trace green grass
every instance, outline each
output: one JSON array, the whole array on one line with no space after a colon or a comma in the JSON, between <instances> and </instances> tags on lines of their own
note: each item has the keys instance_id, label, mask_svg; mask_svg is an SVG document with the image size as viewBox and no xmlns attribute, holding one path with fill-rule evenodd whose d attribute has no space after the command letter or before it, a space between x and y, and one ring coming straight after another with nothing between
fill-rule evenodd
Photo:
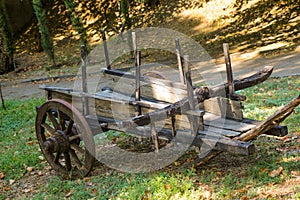
<instances>
[{"instance_id":1,"label":"green grass","mask_svg":"<svg viewBox=\"0 0 300 200\"><path fill-rule=\"evenodd\" d=\"M292 185L293 193L285 194L281 197L279 191L285 191L284 184L295 179L300 173L299 139L300 123L299 107L284 123L289 126L290 140L281 140L269 137L260 137L254 142L257 150L256 154L247 157L231 155L227 153L223 153L205 165L195 168L182 169L178 166L173 165L172 169L168 167L156 172L141 174L133 174L117 172L103 166L96 166L92 176L84 179L72 180L62 180L53 175L34 176L30 179L30 174L25 170L29 166L46 174L48 164L37 157L42 155L36 142L34 126L35 116L35 106L39 105L44 101L40 99L31 99L29 100L6 100L7 110L0 109L0 144L1 148L0 163L0 170L5 176L0 182L0 199L5 199L14 196L17 190L19 199L61 199L65 198L76 199L204 199L208 197L214 199L238 199L242 197L255 198L267 198L276 199L280 197L291 199L296 199L300 197L299 188L299 181ZM300 86L300 77L288 77L277 79L271 79L262 84L240 92L248 97L244 104L246 117L262 120L274 112L278 107L283 105L299 94ZM17 187L20 180L34 185L34 191L27 193ZM270 176L271 172L279 168L283 168L283 172L274 177ZM273 196L267 193L268 189L276 192ZM15 180L15 184L8 184L11 179ZM180 159L179 163L186 162L186 159ZM5 192L1 187L8 188ZM109 135L114 138L114 132Z\"/></svg>"},{"instance_id":2,"label":"green grass","mask_svg":"<svg viewBox=\"0 0 300 200\"><path fill-rule=\"evenodd\" d=\"M0 159L1 163L0 167L0 171L5 173L7 179L18 179L26 172L26 168L30 166L39 166L37 157L41 155L37 145L36 144L36 140L34 127L35 117L35 107L43 102L41 99L33 99L24 101L16 100L10 100L6 101L6 110L0 109L0 140L1 152Z\"/></svg>"}]
</instances>

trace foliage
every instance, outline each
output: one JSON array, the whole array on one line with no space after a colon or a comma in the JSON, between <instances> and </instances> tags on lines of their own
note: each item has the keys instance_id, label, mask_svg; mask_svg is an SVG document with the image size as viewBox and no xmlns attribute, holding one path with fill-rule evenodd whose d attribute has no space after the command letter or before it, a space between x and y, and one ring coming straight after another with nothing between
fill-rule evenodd
<instances>
[{"instance_id":1,"label":"foliage","mask_svg":"<svg viewBox=\"0 0 300 200\"><path fill-rule=\"evenodd\" d=\"M87 33L85 28L81 21L80 15L77 13L76 12L77 3L73 0L64 0L64 3L70 16L71 21L74 28L78 33L80 36L80 46L83 45L85 45L87 48L89 53L89 51L90 47L89 47L87 39Z\"/></svg>"},{"instance_id":2,"label":"foliage","mask_svg":"<svg viewBox=\"0 0 300 200\"><path fill-rule=\"evenodd\" d=\"M7 19L5 6L4 5L4 1L0 1L0 36L1 38L2 36L5 49L0 50L0 54L4 54L7 56L8 60L8 62L1 63L3 64L5 69L1 69L0 68L0 72L3 70L4 72L8 72L14 70L13 61L13 57L15 50L15 42L13 36L12 31ZM3 62L3 60L0 61Z\"/></svg>"},{"instance_id":3,"label":"foliage","mask_svg":"<svg viewBox=\"0 0 300 200\"><path fill-rule=\"evenodd\" d=\"M47 19L46 10L43 5L42 0L33 0L33 7L35 11L36 16L38 20L38 25L41 36L41 44L44 50L52 63L53 66L55 66L54 48L52 39L50 35L50 33L47 26Z\"/></svg>"},{"instance_id":4,"label":"foliage","mask_svg":"<svg viewBox=\"0 0 300 200\"><path fill-rule=\"evenodd\" d=\"M125 22L124 22L127 29L130 29L132 25L131 22L129 15L129 4L128 0L120 0L120 8L124 18Z\"/></svg>"}]
</instances>

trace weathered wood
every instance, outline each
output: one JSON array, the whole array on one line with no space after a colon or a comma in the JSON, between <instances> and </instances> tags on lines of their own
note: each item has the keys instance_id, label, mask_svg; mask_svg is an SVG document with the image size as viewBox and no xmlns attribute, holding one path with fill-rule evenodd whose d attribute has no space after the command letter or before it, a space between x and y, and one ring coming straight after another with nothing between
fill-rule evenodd
<instances>
[{"instance_id":1,"label":"weathered wood","mask_svg":"<svg viewBox=\"0 0 300 200\"><path fill-rule=\"evenodd\" d=\"M257 125L252 124L248 124L240 122L239 121L222 118L221 116L210 113L206 113L204 116L205 125L216 127L228 130L233 130L237 132L243 133L251 129Z\"/></svg>"},{"instance_id":2,"label":"weathered wood","mask_svg":"<svg viewBox=\"0 0 300 200\"><path fill-rule=\"evenodd\" d=\"M86 64L87 50L85 45L82 45L81 48L81 54L82 68L81 66L82 72L82 92L87 93L88 93L87 80ZM82 97L82 107L83 113L84 115L88 115L89 109L89 103L88 98L84 97Z\"/></svg>"},{"instance_id":3,"label":"weathered wood","mask_svg":"<svg viewBox=\"0 0 300 200\"><path fill-rule=\"evenodd\" d=\"M275 126L269 130L261 134L263 134L273 136L282 137L287 135L288 134L288 130L287 126L282 125L279 125ZM244 118L242 121L243 123L250 124L258 125L262 122L260 121L259 121L251 119Z\"/></svg>"},{"instance_id":4,"label":"weathered wood","mask_svg":"<svg viewBox=\"0 0 300 200\"><path fill-rule=\"evenodd\" d=\"M236 91L251 87L258 84L263 82L272 74L273 68L272 66L267 66L265 67L257 73L251 76L238 80L234 80L234 85L235 91ZM216 86L210 87L209 88L210 92L209 90L210 97L222 96L224 97L225 96L226 98L226 93L230 92L228 87L229 87L227 83L223 84L221 84ZM223 93L226 92L225 94Z\"/></svg>"},{"instance_id":5,"label":"weathered wood","mask_svg":"<svg viewBox=\"0 0 300 200\"><path fill-rule=\"evenodd\" d=\"M191 110L195 110L195 104L193 91L191 75L190 67L189 62L189 57L190 56L186 55L184 57L184 71L185 81L187 89L188 99L189 109ZM199 125L198 122L199 122L198 117L200 116L192 115L188 115L189 122L192 135L197 135Z\"/></svg>"},{"instance_id":6,"label":"weathered wood","mask_svg":"<svg viewBox=\"0 0 300 200\"><path fill-rule=\"evenodd\" d=\"M245 133L234 138L235 140L244 141L249 141L254 139L261 134L265 133L266 132L274 127L280 123L289 116L300 103L300 94L299 96L291 100L289 103L282 107L264 121L254 128ZM204 158L198 158L194 161L191 163L188 164L190 165L194 165L192 164L199 165L204 164L204 163L222 153L222 151L217 150L213 150Z\"/></svg>"},{"instance_id":7,"label":"weathered wood","mask_svg":"<svg viewBox=\"0 0 300 200\"><path fill-rule=\"evenodd\" d=\"M141 97L140 86L140 80L141 74L140 69L141 55L141 51L136 50L135 55L135 60L136 74L135 95L135 99L136 101L140 101ZM135 115L141 115L141 109L140 105L137 105L136 110L137 108L137 114Z\"/></svg>"},{"instance_id":8,"label":"weathered wood","mask_svg":"<svg viewBox=\"0 0 300 200\"><path fill-rule=\"evenodd\" d=\"M162 109L154 111L147 112L145 115L141 115L137 117L132 117L128 116L128 111L133 114L131 106L127 105L128 104L124 105L124 101L115 99L107 98L110 102L106 101L102 102L103 98L97 103L94 108L96 108L97 112L105 117L115 117L120 118L120 120L124 117L125 119L117 125L126 128L146 125L153 121L157 121L166 119L189 110L189 98L184 98L181 100ZM225 84L222 85L214 86L208 88L206 87L196 88L194 91L194 101L198 104L213 95L217 95L217 93L214 93L216 91L223 87L224 91L228 86ZM256 75L251 76L251 78L247 78L240 80L234 81L237 85L236 89L240 89L253 84L254 83L259 83L263 79L270 75L272 68L267 67L266 69ZM114 115L111 110L112 105L120 106L117 112L118 116ZM126 114L122 116L122 109ZM116 72L123 75L124 75L124 72ZM127 77L131 75L126 74ZM214 94L209 93L213 91ZM111 71L110 69L105 71ZM94 98L95 96L90 95Z\"/></svg>"},{"instance_id":9,"label":"weathered wood","mask_svg":"<svg viewBox=\"0 0 300 200\"><path fill-rule=\"evenodd\" d=\"M119 122L117 125L124 128L129 127L127 128L132 127L148 125L152 121L158 121L166 119L189 110L189 98L185 98L181 100L162 109L148 113L145 114L140 116ZM197 103L202 102L206 99L208 98L209 92L208 88L203 86L202 90L198 90L195 98L194 99Z\"/></svg>"},{"instance_id":10,"label":"weathered wood","mask_svg":"<svg viewBox=\"0 0 300 200\"><path fill-rule=\"evenodd\" d=\"M149 77L141 76L141 96L167 102L174 103L186 97L187 97L186 86L180 83L173 82L169 80L165 80ZM121 71L115 70L109 70L103 69L103 72L106 78L108 78L109 86L114 89L114 91L130 95L132 95L134 90L135 84L135 75ZM273 67L268 66L263 69L257 73L251 76L238 80L234 80L234 87L236 91L244 89L253 86L262 82L266 80L272 73ZM209 86L209 97L215 97L219 96L223 97L227 97L228 90L228 84L227 83L214 86ZM198 90L202 88L195 88L193 93L197 93L197 89Z\"/></svg>"},{"instance_id":11,"label":"weathered wood","mask_svg":"<svg viewBox=\"0 0 300 200\"><path fill-rule=\"evenodd\" d=\"M140 76L140 92L142 97L153 99L170 103L174 103L186 97L187 95L186 89L185 85L167 80L160 79L147 76ZM126 94L131 96L135 90L135 79L136 79L135 75L128 73L115 70L103 70L104 76L107 80L107 85L111 88L116 92Z\"/></svg>"},{"instance_id":12,"label":"weathered wood","mask_svg":"<svg viewBox=\"0 0 300 200\"><path fill-rule=\"evenodd\" d=\"M251 140L255 138L261 134L269 130L280 123L288 117L300 103L300 94L299 96L291 100L289 103L282 107L277 110L273 115L269 116L266 120L262 121L259 125L243 134L235 138L236 140L247 141Z\"/></svg>"},{"instance_id":13,"label":"weathered wood","mask_svg":"<svg viewBox=\"0 0 300 200\"><path fill-rule=\"evenodd\" d=\"M158 136L155 125L155 123L151 123L151 134L152 140L154 144L156 153L160 152L159 151Z\"/></svg>"},{"instance_id":14,"label":"weathered wood","mask_svg":"<svg viewBox=\"0 0 300 200\"><path fill-rule=\"evenodd\" d=\"M238 101L234 101L226 98L220 97L213 97L215 98L210 98L206 100L201 104L200 103L200 107L207 112L221 116L225 118L233 119L241 121L243 118L243 114L242 110L243 108L242 103Z\"/></svg>"},{"instance_id":15,"label":"weathered wood","mask_svg":"<svg viewBox=\"0 0 300 200\"><path fill-rule=\"evenodd\" d=\"M102 29L101 34L103 42L104 52L105 56L106 66L107 69L111 69L110 61L109 56L107 45L105 31L103 30Z\"/></svg>"},{"instance_id":16,"label":"weathered wood","mask_svg":"<svg viewBox=\"0 0 300 200\"><path fill-rule=\"evenodd\" d=\"M185 84L185 81L183 69L181 55L182 55L181 52L180 43L178 37L176 40L175 38L176 52L178 65L180 80L182 84Z\"/></svg>"},{"instance_id":17,"label":"weathered wood","mask_svg":"<svg viewBox=\"0 0 300 200\"><path fill-rule=\"evenodd\" d=\"M226 68L227 80L229 95L229 96L233 95L235 91L233 81L233 75L231 63L230 58L229 47L228 43L224 43L223 46L223 48L225 59Z\"/></svg>"}]
</instances>

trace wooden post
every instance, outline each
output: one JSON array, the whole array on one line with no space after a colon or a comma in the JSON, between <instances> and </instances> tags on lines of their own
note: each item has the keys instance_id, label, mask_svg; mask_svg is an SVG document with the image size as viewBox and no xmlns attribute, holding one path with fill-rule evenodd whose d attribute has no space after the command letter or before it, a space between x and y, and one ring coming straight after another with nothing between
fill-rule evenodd
<instances>
[{"instance_id":1,"label":"wooden post","mask_svg":"<svg viewBox=\"0 0 300 200\"><path fill-rule=\"evenodd\" d=\"M87 50L85 45L81 45L81 53L82 69L82 92L84 93L88 93L87 83L87 79L86 64ZM90 114L89 113L89 107L88 98L86 97L82 97L83 114L86 115Z\"/></svg>"},{"instance_id":2,"label":"wooden post","mask_svg":"<svg viewBox=\"0 0 300 200\"><path fill-rule=\"evenodd\" d=\"M191 110L195 110L194 92L192 85L191 72L190 73L189 57L190 56L186 55L184 57L184 70L185 80L187 88L188 97L189 105L189 109ZM197 135L198 129L198 123L197 116L187 114L191 125L191 131L192 135Z\"/></svg>"},{"instance_id":3,"label":"wooden post","mask_svg":"<svg viewBox=\"0 0 300 200\"><path fill-rule=\"evenodd\" d=\"M229 50L229 46L228 43L224 43L223 45L223 49L225 58L226 69L227 75L227 79L229 91L229 95L228 95L230 99L230 96L234 94L235 90L233 80L233 75L231 63Z\"/></svg>"},{"instance_id":4,"label":"wooden post","mask_svg":"<svg viewBox=\"0 0 300 200\"><path fill-rule=\"evenodd\" d=\"M132 32L132 44L134 56L136 57L137 47L136 33L134 32Z\"/></svg>"},{"instance_id":5,"label":"wooden post","mask_svg":"<svg viewBox=\"0 0 300 200\"><path fill-rule=\"evenodd\" d=\"M171 117L172 131L172 136L175 137L176 135L176 120L175 116L173 116Z\"/></svg>"},{"instance_id":6,"label":"wooden post","mask_svg":"<svg viewBox=\"0 0 300 200\"><path fill-rule=\"evenodd\" d=\"M183 69L181 56L181 52L180 43L178 38L175 39L176 48L176 52L178 64L178 66L180 78L181 83L185 84L185 81Z\"/></svg>"},{"instance_id":7,"label":"wooden post","mask_svg":"<svg viewBox=\"0 0 300 200\"><path fill-rule=\"evenodd\" d=\"M154 144L155 148L155 152L157 153L159 152L158 137L158 136L154 122L152 122L151 125L151 132L152 140Z\"/></svg>"},{"instance_id":8,"label":"wooden post","mask_svg":"<svg viewBox=\"0 0 300 200\"><path fill-rule=\"evenodd\" d=\"M108 51L105 32L106 31L102 30L101 33L103 41L104 49L105 58L106 62L106 67L107 69L111 69L109 56Z\"/></svg>"},{"instance_id":9,"label":"wooden post","mask_svg":"<svg viewBox=\"0 0 300 200\"><path fill-rule=\"evenodd\" d=\"M136 82L135 95L135 99L136 101L140 101L140 83L141 75L140 71L141 57L140 59L141 55L141 51L137 50L136 53L135 63L136 67ZM137 115L141 115L141 106L139 105L137 105Z\"/></svg>"},{"instance_id":10,"label":"wooden post","mask_svg":"<svg viewBox=\"0 0 300 200\"><path fill-rule=\"evenodd\" d=\"M1 89L2 85L0 82L0 93L2 105L2 108L5 109L5 107L6 109L5 104L2 92L2 87Z\"/></svg>"}]
</instances>

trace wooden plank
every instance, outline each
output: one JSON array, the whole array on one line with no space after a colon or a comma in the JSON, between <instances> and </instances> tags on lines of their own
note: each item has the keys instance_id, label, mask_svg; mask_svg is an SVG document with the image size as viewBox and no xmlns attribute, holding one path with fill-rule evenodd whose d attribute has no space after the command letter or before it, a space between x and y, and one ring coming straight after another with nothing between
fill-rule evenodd
<instances>
[{"instance_id":1,"label":"wooden plank","mask_svg":"<svg viewBox=\"0 0 300 200\"><path fill-rule=\"evenodd\" d=\"M243 115L242 108L243 107L241 102L237 101L235 101L221 97L214 97L216 98L211 98L204 101L202 105L204 110L213 114L219 115L225 118L233 119L237 120L241 120L243 119Z\"/></svg>"},{"instance_id":2,"label":"wooden plank","mask_svg":"<svg viewBox=\"0 0 300 200\"><path fill-rule=\"evenodd\" d=\"M255 127L257 126L253 124L248 124L241 122L233 120L223 118L217 115L209 113L206 113L204 116L204 124L207 126L209 126L226 130L229 130L238 132L242 133L246 132Z\"/></svg>"},{"instance_id":3,"label":"wooden plank","mask_svg":"<svg viewBox=\"0 0 300 200\"><path fill-rule=\"evenodd\" d=\"M140 93L142 97L148 98L171 103L174 103L186 97L187 95L186 89L179 88L175 87L173 87L174 85L170 83L165 85L158 81L154 81L154 79L156 79L151 77L151 81L147 82L141 78L140 87ZM114 90L116 92L126 94L131 96L134 93L135 89L135 79L129 78L125 76L121 77L115 76L110 74L106 74L104 78L107 78L107 82L108 86Z\"/></svg>"},{"instance_id":4,"label":"wooden plank","mask_svg":"<svg viewBox=\"0 0 300 200\"><path fill-rule=\"evenodd\" d=\"M208 131L202 132L204 133L199 132L199 135L195 136L191 135L189 130L178 130L175 137L172 136L172 131L169 129L161 129L157 134L158 139L170 141L175 139L178 143L195 145L195 146L206 149L211 150L225 151L236 154L243 155L250 155L254 153L255 149L253 144L249 142L243 142L235 140L230 139L222 136L223 135L216 135L216 133ZM136 137L151 138L151 126L147 125L147 126L138 127L129 129L115 129L119 131L123 131ZM110 129L116 127L107 127Z\"/></svg>"},{"instance_id":5,"label":"wooden plank","mask_svg":"<svg viewBox=\"0 0 300 200\"><path fill-rule=\"evenodd\" d=\"M96 116L103 117L118 120L127 120L130 118L136 117L134 116L135 111L134 98L124 95L116 93L108 93L102 92L90 97L96 100L90 100L90 108L89 113L95 113L96 110ZM255 126L256 125L244 123L222 118L219 116L209 113L204 114L204 123L206 127L210 126L210 129L217 133L230 137L237 136ZM51 91L52 98L58 98L66 101L71 103L73 99L73 103L80 111L81 107L81 94L78 92ZM188 119L186 115L182 115L179 114L175 116L176 120L176 129L190 129L190 124ZM142 112L147 113L152 112L158 109L162 109L171 104L156 103L149 101L145 101L144 105L148 103L153 106L149 108L142 106ZM167 118L166 114L164 114L162 120L166 120L166 127L171 128L172 120ZM132 105L129 103L132 102Z\"/></svg>"},{"instance_id":6,"label":"wooden plank","mask_svg":"<svg viewBox=\"0 0 300 200\"><path fill-rule=\"evenodd\" d=\"M274 136L281 137L286 136L288 134L288 130L287 126L282 125L278 125L276 126L275 126L269 130L265 132L262 133L262 134ZM251 119L244 118L242 121L242 122L250 124L258 125L263 122Z\"/></svg>"},{"instance_id":7,"label":"wooden plank","mask_svg":"<svg viewBox=\"0 0 300 200\"><path fill-rule=\"evenodd\" d=\"M287 104L284 106L279 108L274 114L270 116L265 120L263 121L258 125L256 127L237 137L235 139L243 141L248 141L254 139L261 134L269 130L280 123L293 112L295 108L299 105L300 105L300 95L299 95L293 99Z\"/></svg>"}]
</instances>

